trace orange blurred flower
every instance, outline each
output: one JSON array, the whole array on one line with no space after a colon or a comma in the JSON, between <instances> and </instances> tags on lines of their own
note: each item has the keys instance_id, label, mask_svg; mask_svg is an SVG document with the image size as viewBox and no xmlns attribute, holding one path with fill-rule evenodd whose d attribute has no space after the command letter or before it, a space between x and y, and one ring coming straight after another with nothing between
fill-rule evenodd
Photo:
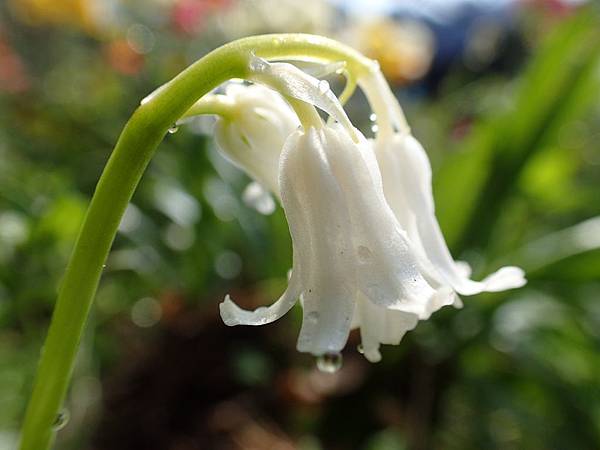
<instances>
[{"instance_id":1,"label":"orange blurred flower","mask_svg":"<svg viewBox=\"0 0 600 450\"><path fill-rule=\"evenodd\" d=\"M104 48L104 55L110 66L116 70L116 71L126 75L135 75L143 68L144 62L144 56L135 51L134 51L125 39L120 39L107 44Z\"/></svg>"}]
</instances>

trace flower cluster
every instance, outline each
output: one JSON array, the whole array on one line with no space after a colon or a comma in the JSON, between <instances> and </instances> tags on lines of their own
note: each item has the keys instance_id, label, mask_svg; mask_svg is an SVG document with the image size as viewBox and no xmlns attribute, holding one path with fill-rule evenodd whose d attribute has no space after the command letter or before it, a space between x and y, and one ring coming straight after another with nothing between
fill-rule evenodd
<instances>
[{"instance_id":1,"label":"flower cluster","mask_svg":"<svg viewBox=\"0 0 600 450\"><path fill-rule=\"evenodd\" d=\"M516 267L504 267L481 281L470 280L470 266L452 259L435 216L429 160L423 148L410 132L398 103L377 67L358 81L377 116L378 132L375 139L369 140L353 127L342 106L325 81L314 78L291 64L272 63L254 57L251 66L253 84L228 86L224 94L214 94L203 102L218 101L228 109L218 117L216 127L217 144L225 155L280 200L288 222L293 244L293 264L287 289L274 304L251 311L242 310L228 296L220 306L221 316L227 325L258 325L270 323L285 314L299 300L303 309L303 322L297 346L298 350L320 356L338 354L344 347L351 329L359 328L365 357L371 362L380 361L380 344L398 344L405 333L444 305L462 306L459 296L517 288L525 284L523 271ZM324 110L334 119L324 123L313 107Z\"/></svg>"}]
</instances>

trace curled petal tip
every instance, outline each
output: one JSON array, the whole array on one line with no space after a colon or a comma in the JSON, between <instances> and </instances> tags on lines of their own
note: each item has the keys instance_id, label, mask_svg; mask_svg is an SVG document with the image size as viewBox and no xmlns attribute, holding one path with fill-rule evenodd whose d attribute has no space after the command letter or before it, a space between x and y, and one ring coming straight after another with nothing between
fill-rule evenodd
<instances>
[{"instance_id":1,"label":"curled petal tip","mask_svg":"<svg viewBox=\"0 0 600 450\"><path fill-rule=\"evenodd\" d=\"M518 288L524 286L527 282L525 277L525 273L521 268L513 266L508 266L500 269L483 280L487 289L484 289L489 292L497 292L510 289Z\"/></svg>"},{"instance_id":2,"label":"curled petal tip","mask_svg":"<svg viewBox=\"0 0 600 450\"><path fill-rule=\"evenodd\" d=\"M259 307L253 311L244 310L235 304L231 299L229 295L227 295L222 303L219 305L221 317L223 321L227 326L246 325L261 325L269 323L276 319L277 317L270 313L269 308L265 307Z\"/></svg>"},{"instance_id":3,"label":"curled petal tip","mask_svg":"<svg viewBox=\"0 0 600 450\"><path fill-rule=\"evenodd\" d=\"M234 326L242 324L239 319L239 312L243 312L231 299L227 294L223 302L219 304L219 309L221 317L224 323L228 326Z\"/></svg>"},{"instance_id":4,"label":"curled petal tip","mask_svg":"<svg viewBox=\"0 0 600 450\"><path fill-rule=\"evenodd\" d=\"M251 326L264 325L273 322L288 312L296 302L299 292L296 279L292 276L288 288L278 300L269 307L261 306L252 311L245 310L236 305L231 299L229 295L226 296L223 302L219 305L221 318L227 326L244 325L253 325Z\"/></svg>"}]
</instances>

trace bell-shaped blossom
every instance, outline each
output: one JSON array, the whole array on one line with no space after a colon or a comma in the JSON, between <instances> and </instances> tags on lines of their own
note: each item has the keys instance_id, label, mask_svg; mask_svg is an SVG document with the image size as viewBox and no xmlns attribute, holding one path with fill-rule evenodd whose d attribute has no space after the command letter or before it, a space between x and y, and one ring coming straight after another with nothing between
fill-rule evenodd
<instances>
[{"instance_id":1,"label":"bell-shaped blossom","mask_svg":"<svg viewBox=\"0 0 600 450\"><path fill-rule=\"evenodd\" d=\"M472 295L482 292L496 292L523 286L526 282L522 269L512 266L504 267L480 281L470 280L471 269L466 263L454 261L447 246L436 218L432 188L432 175L430 163L425 151L419 142L409 133L394 133L375 140L375 151L381 172L386 199L402 227L406 230L411 241L423 260L428 261L429 273L433 274L438 281L449 286L458 293L464 295Z\"/></svg>"},{"instance_id":2,"label":"bell-shaped blossom","mask_svg":"<svg viewBox=\"0 0 600 450\"><path fill-rule=\"evenodd\" d=\"M306 73L289 63L270 63L263 59L253 56L249 67L252 79L256 84L231 83L226 86L225 94L212 94L200 100L196 106L203 112L207 111L206 104L212 102L220 104L218 109L225 112L218 116L215 126L215 136L218 147L227 158L251 177L259 184L278 197L279 193L278 179L279 157L286 138L299 127L300 122L295 112L285 100L284 96L300 100L315 106L325 111L340 122L353 134L354 130L345 112L326 81L320 80ZM258 196L263 199L264 195L258 195L257 185L250 184L247 197L252 198Z\"/></svg>"},{"instance_id":3,"label":"bell-shaped blossom","mask_svg":"<svg viewBox=\"0 0 600 450\"><path fill-rule=\"evenodd\" d=\"M479 282L470 279L470 268L464 263L453 261L435 217L429 160L420 144L411 136L400 107L378 69L358 81L377 115L380 131L375 142L369 142L354 128L328 85L288 64L267 62L259 58L253 58L250 65L251 79L277 89L284 97L300 100L328 112L339 123L332 126L314 123L314 119L289 135L281 152L269 151L270 163L265 165L268 175L252 169L249 163L240 164L253 177L279 195L288 221L293 243L293 265L287 289L274 304L251 311L242 310L228 296L220 306L221 316L227 325L259 325L269 323L284 315L299 299L303 309L303 322L297 346L300 351L320 355L337 353L344 347L350 330L359 327L365 357L371 361L381 360L380 344L398 344L404 334L441 307L448 305L463 306L457 294L471 295L484 291L497 291L522 286L525 282L522 269L507 266ZM262 198L257 191L253 197Z\"/></svg>"},{"instance_id":4,"label":"bell-shaped blossom","mask_svg":"<svg viewBox=\"0 0 600 450\"><path fill-rule=\"evenodd\" d=\"M227 325L257 325L272 322L287 312L300 297L303 308L303 322L297 346L300 351L320 355L339 352L344 346L352 326L360 326L365 354L371 361L379 360L379 343L397 343L405 332L414 327L418 319L424 319L441 306L455 302L453 292L431 278L412 248L411 243L386 202L375 156L367 141L356 130L359 140L357 144L339 125L295 131L287 140L281 156L279 180L282 204L288 221L293 243L293 267L287 290L275 304L252 311L241 310L227 297L220 307L222 317Z\"/></svg>"},{"instance_id":5,"label":"bell-shaped blossom","mask_svg":"<svg viewBox=\"0 0 600 450\"><path fill-rule=\"evenodd\" d=\"M277 195L278 191L278 169L280 152L287 137L299 127L300 123L296 114L279 93L259 84L246 85L231 83L226 88L225 95L219 95L220 100L227 106L226 114L218 116L215 126L215 136L218 147L227 158L271 192Z\"/></svg>"}]
</instances>

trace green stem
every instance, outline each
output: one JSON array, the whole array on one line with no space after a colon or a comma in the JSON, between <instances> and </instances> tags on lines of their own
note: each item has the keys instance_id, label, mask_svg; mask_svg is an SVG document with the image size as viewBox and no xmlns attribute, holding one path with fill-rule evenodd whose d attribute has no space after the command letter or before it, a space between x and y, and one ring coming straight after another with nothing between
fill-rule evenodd
<instances>
[{"instance_id":1,"label":"green stem","mask_svg":"<svg viewBox=\"0 0 600 450\"><path fill-rule=\"evenodd\" d=\"M214 95L208 95L196 102L180 119L190 118L195 116L208 114L217 115L228 120L233 120L237 109L234 101L229 97L225 95L216 94Z\"/></svg>"},{"instance_id":2,"label":"green stem","mask_svg":"<svg viewBox=\"0 0 600 450\"><path fill-rule=\"evenodd\" d=\"M357 77L369 70L371 61L350 48L327 38L302 34L282 35L257 36L238 40L213 51L189 67L142 102L124 128L95 190L63 279L42 353L22 430L20 450L47 450L54 440L55 432L52 427L66 394L82 332L97 288L104 264L115 236L122 216L153 153L169 129L199 98L230 78L248 78L248 63L251 53L267 59L306 59L322 62L346 61L348 70Z\"/></svg>"},{"instance_id":3,"label":"green stem","mask_svg":"<svg viewBox=\"0 0 600 450\"><path fill-rule=\"evenodd\" d=\"M286 100L294 110L299 119L302 126L307 131L311 126L318 129L322 127L322 121L314 106L303 101L287 96L286 95Z\"/></svg>"}]
</instances>

